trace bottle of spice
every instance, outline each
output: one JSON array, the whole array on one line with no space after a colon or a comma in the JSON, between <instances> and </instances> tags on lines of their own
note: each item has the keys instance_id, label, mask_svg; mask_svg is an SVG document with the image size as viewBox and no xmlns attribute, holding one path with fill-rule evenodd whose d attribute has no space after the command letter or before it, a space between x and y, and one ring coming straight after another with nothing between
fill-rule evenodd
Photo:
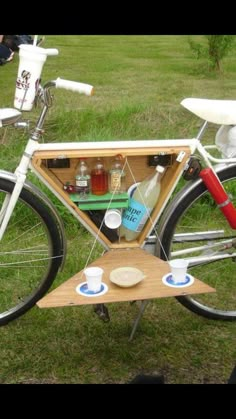
<instances>
[{"instance_id":1,"label":"bottle of spice","mask_svg":"<svg viewBox=\"0 0 236 419\"><path fill-rule=\"evenodd\" d=\"M78 193L79 193L81 198L86 197L87 195L90 191L90 178L89 169L85 158L80 158L79 161L76 171L75 179L76 183L76 189Z\"/></svg>"},{"instance_id":2,"label":"bottle of spice","mask_svg":"<svg viewBox=\"0 0 236 419\"><path fill-rule=\"evenodd\" d=\"M103 195L107 193L108 191L108 174L106 170L105 169L102 159L98 157L95 162L95 164L91 172L91 190L92 194L99 195Z\"/></svg>"},{"instance_id":3,"label":"bottle of spice","mask_svg":"<svg viewBox=\"0 0 236 419\"><path fill-rule=\"evenodd\" d=\"M111 166L109 172L109 192L113 194L117 194L124 193L126 190L125 173L123 169L122 159L122 155L116 155L114 159L111 164Z\"/></svg>"}]
</instances>

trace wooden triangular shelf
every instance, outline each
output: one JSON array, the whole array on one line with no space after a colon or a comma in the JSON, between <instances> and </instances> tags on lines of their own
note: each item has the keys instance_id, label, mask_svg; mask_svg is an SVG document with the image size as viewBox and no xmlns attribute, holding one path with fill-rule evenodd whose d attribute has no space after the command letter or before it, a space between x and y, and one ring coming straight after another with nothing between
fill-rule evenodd
<instances>
[{"instance_id":1,"label":"wooden triangular shelf","mask_svg":"<svg viewBox=\"0 0 236 419\"><path fill-rule=\"evenodd\" d=\"M162 281L162 277L169 272L169 267L168 263L148 253L144 250L139 248L128 248L126 249L115 249L107 252L88 266L99 266L104 269L103 282L108 285L108 291L103 295L96 297L88 297L80 295L76 291L76 287L81 283L85 281L82 271L78 272L71 278L65 282L38 301L37 305L41 308L57 307L90 304L108 303L126 301L141 300L193 294L215 292L215 289L212 288L195 278L194 283L190 286L182 288L174 288L164 285ZM124 266L131 266L142 270L146 277L136 286L129 288L121 288L113 284L109 279L110 272L114 269Z\"/></svg>"}]
</instances>

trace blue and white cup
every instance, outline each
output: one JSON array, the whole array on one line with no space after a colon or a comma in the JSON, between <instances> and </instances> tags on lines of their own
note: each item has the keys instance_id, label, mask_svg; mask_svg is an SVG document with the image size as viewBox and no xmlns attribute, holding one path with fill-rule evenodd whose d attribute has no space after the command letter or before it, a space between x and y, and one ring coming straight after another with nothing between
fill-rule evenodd
<instances>
[{"instance_id":1,"label":"blue and white cup","mask_svg":"<svg viewBox=\"0 0 236 419\"><path fill-rule=\"evenodd\" d=\"M102 285L102 277L104 272L102 268L98 267L89 267L85 269L84 272L86 279L88 290L89 290L95 293L100 292Z\"/></svg>"},{"instance_id":2,"label":"blue and white cup","mask_svg":"<svg viewBox=\"0 0 236 419\"><path fill-rule=\"evenodd\" d=\"M186 259L174 259L168 261L171 271L172 275L172 279L175 284L177 284L182 283L186 281L187 268L188 268L189 261Z\"/></svg>"}]
</instances>

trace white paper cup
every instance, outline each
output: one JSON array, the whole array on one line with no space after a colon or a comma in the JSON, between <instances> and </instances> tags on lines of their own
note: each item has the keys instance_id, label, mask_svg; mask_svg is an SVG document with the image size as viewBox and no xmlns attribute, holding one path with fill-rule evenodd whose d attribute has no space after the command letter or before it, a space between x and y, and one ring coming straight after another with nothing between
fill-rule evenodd
<instances>
[{"instance_id":1,"label":"white paper cup","mask_svg":"<svg viewBox=\"0 0 236 419\"><path fill-rule=\"evenodd\" d=\"M171 270L173 282L177 284L180 283L185 282L186 280L187 266L188 268L189 261L185 259L173 259L168 262Z\"/></svg>"},{"instance_id":2,"label":"white paper cup","mask_svg":"<svg viewBox=\"0 0 236 419\"><path fill-rule=\"evenodd\" d=\"M107 210L104 217L104 221L106 226L111 229L115 229L119 227L120 226L122 222L122 218L121 213L119 210L115 209L111 209Z\"/></svg>"},{"instance_id":3,"label":"white paper cup","mask_svg":"<svg viewBox=\"0 0 236 419\"><path fill-rule=\"evenodd\" d=\"M29 111L32 109L35 97L38 87L40 80L42 69L47 57L47 50L36 46L25 44L19 45L19 60L18 73L16 83L15 95L14 102L14 107L21 110L25 111Z\"/></svg>"},{"instance_id":4,"label":"white paper cup","mask_svg":"<svg viewBox=\"0 0 236 419\"><path fill-rule=\"evenodd\" d=\"M95 292L99 292L101 290L102 282L102 277L104 272L102 268L98 267L89 267L84 270L84 272L88 288L88 290Z\"/></svg>"}]
</instances>

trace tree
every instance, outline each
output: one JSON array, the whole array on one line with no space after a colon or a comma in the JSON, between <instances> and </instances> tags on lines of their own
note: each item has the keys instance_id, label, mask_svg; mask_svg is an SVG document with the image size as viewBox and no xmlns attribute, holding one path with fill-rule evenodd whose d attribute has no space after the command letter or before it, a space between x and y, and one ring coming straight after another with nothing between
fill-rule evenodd
<instances>
[{"instance_id":1,"label":"tree","mask_svg":"<svg viewBox=\"0 0 236 419\"><path fill-rule=\"evenodd\" d=\"M205 46L196 42L191 38L189 38L189 43L191 48L196 55L198 59L202 57L208 58L210 62L210 66L213 70L222 71L221 63L222 59L229 53L233 45L234 39L234 35L204 35L207 41L207 46Z\"/></svg>"}]
</instances>

